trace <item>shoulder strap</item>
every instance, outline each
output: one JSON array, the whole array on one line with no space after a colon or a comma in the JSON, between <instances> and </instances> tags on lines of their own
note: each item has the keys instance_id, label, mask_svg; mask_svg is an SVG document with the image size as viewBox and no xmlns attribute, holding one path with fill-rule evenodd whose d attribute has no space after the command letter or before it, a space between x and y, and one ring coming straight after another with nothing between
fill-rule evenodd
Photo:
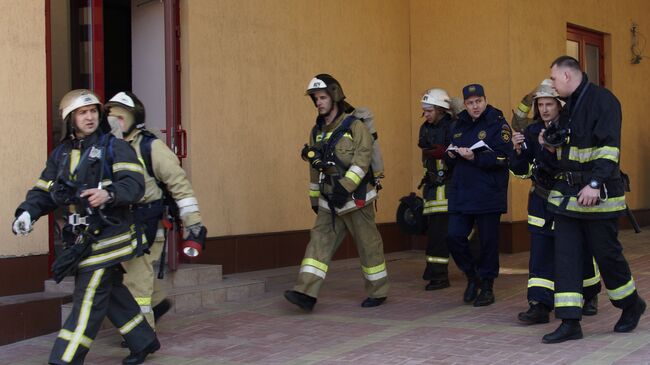
<instances>
[{"instance_id":1,"label":"shoulder strap","mask_svg":"<svg viewBox=\"0 0 650 365\"><path fill-rule=\"evenodd\" d=\"M144 130L141 132L142 138L140 144L140 151L148 174L152 177L157 180L154 174L153 170L151 154L152 152L152 145L153 141L158 138L154 134Z\"/></svg>"},{"instance_id":2,"label":"shoulder strap","mask_svg":"<svg viewBox=\"0 0 650 365\"><path fill-rule=\"evenodd\" d=\"M335 146L345 133L351 133L351 125L354 121L358 119L355 115L350 115L344 119L341 123L332 133L326 144L330 146Z\"/></svg>"},{"instance_id":3,"label":"shoulder strap","mask_svg":"<svg viewBox=\"0 0 650 365\"><path fill-rule=\"evenodd\" d=\"M105 152L102 158L103 161L101 162L103 167L102 171L100 174L100 181L104 179L104 177L112 177L112 166L114 159L113 145L114 135L107 133L108 134L103 134L99 142L100 146L104 147Z\"/></svg>"},{"instance_id":4,"label":"shoulder strap","mask_svg":"<svg viewBox=\"0 0 650 365\"><path fill-rule=\"evenodd\" d=\"M140 149L141 155L143 160L148 174L153 177L157 185L162 191L163 195L163 199L166 205L170 207L173 211L177 211L177 208L175 208L175 203L170 193L165 184L156 177L153 170L152 157L152 144L154 140L159 139L156 135L151 132L146 130L142 130L141 134L142 138L140 142Z\"/></svg>"}]
</instances>

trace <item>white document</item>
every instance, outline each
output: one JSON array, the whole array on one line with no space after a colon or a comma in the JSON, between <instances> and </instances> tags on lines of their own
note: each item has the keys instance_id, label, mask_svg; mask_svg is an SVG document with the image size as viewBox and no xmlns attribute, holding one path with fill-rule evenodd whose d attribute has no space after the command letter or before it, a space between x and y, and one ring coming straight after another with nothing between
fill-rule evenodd
<instances>
[{"instance_id":1,"label":"white document","mask_svg":"<svg viewBox=\"0 0 650 365\"><path fill-rule=\"evenodd\" d=\"M480 140L477 142L468 149L472 150L474 152L482 152L486 150L488 150L492 151L492 149L482 140ZM459 147L455 146L451 146L447 148L447 151L457 151Z\"/></svg>"}]
</instances>

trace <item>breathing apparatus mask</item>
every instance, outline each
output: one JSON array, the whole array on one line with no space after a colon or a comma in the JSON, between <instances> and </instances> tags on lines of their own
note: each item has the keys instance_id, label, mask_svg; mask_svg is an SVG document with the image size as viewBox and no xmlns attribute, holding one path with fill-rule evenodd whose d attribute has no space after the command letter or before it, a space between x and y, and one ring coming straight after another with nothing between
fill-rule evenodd
<instances>
[{"instance_id":1,"label":"breathing apparatus mask","mask_svg":"<svg viewBox=\"0 0 650 365\"><path fill-rule=\"evenodd\" d=\"M571 132L570 128L559 127L557 123L551 123L545 130L542 136L544 141L546 145L556 148L568 143L570 138Z\"/></svg>"},{"instance_id":2,"label":"breathing apparatus mask","mask_svg":"<svg viewBox=\"0 0 650 365\"><path fill-rule=\"evenodd\" d=\"M94 210L90 206L87 198L81 198L80 196L81 192L89 188L86 184L79 184L59 177L53 184L50 190L50 196L56 204L61 206L74 205L82 208L82 211L88 214L93 214Z\"/></svg>"},{"instance_id":3,"label":"breathing apparatus mask","mask_svg":"<svg viewBox=\"0 0 650 365\"><path fill-rule=\"evenodd\" d=\"M301 158L305 161L309 163L313 168L320 172L322 172L330 166L334 166L334 162L326 163L322 149L315 146L309 146L305 144L301 152Z\"/></svg>"}]
</instances>

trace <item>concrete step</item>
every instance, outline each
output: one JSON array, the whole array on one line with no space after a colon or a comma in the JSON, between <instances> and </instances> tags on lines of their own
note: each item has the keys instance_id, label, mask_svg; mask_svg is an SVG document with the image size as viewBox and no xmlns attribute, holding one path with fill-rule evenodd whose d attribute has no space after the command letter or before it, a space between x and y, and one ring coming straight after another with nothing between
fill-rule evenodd
<instances>
[{"instance_id":1,"label":"concrete step","mask_svg":"<svg viewBox=\"0 0 650 365\"><path fill-rule=\"evenodd\" d=\"M64 278L61 282L57 284L54 279L49 279L44 281L44 292L49 293L59 293L71 295L74 290L75 281L73 276L69 276Z\"/></svg>"},{"instance_id":2,"label":"concrete step","mask_svg":"<svg viewBox=\"0 0 650 365\"><path fill-rule=\"evenodd\" d=\"M57 331L60 327L59 317L62 304L71 301L71 296L69 294L37 292L33 293L0 297L0 341L0 346L7 344Z\"/></svg>"},{"instance_id":3,"label":"concrete step","mask_svg":"<svg viewBox=\"0 0 650 365\"><path fill-rule=\"evenodd\" d=\"M180 264L177 271L165 273L162 286L169 290L173 288L185 287L189 287L222 281L222 265L190 264ZM65 278L58 284L52 279L48 279L44 283L46 293L59 293L72 295L74 289L75 281L73 275Z\"/></svg>"},{"instance_id":4,"label":"concrete step","mask_svg":"<svg viewBox=\"0 0 650 365\"><path fill-rule=\"evenodd\" d=\"M224 302L243 301L261 294L265 293L265 284L263 280L224 278L221 282L209 283L192 287L186 287L174 288L168 292L167 298L173 303L172 311L177 313L196 310L202 308L208 308L216 306Z\"/></svg>"},{"instance_id":5,"label":"concrete step","mask_svg":"<svg viewBox=\"0 0 650 365\"><path fill-rule=\"evenodd\" d=\"M169 288L194 287L194 286L208 284L218 282L222 280L222 265L190 264L180 264L178 270L171 272L166 272L164 280Z\"/></svg>"},{"instance_id":6,"label":"concrete step","mask_svg":"<svg viewBox=\"0 0 650 365\"><path fill-rule=\"evenodd\" d=\"M170 312L179 313L198 310L202 308L208 308L216 306L223 302L242 301L255 296L265 293L265 284L263 280L238 279L224 278L223 280L194 286L185 286L172 288L167 291L167 299L171 301L172 305ZM72 308L72 302L61 306L61 319L62 323L68 316ZM102 328L109 328L111 325L107 320L103 323Z\"/></svg>"}]
</instances>

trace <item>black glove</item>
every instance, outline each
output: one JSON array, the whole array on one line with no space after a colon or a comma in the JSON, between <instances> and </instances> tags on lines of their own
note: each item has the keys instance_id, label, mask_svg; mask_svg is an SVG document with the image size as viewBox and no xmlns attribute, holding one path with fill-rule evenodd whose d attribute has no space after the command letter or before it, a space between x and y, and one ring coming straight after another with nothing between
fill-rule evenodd
<instances>
[{"instance_id":1,"label":"black glove","mask_svg":"<svg viewBox=\"0 0 650 365\"><path fill-rule=\"evenodd\" d=\"M333 191L330 197L330 200L334 207L339 208L343 207L347 203L350 193L342 186L338 180L334 184Z\"/></svg>"},{"instance_id":2,"label":"black glove","mask_svg":"<svg viewBox=\"0 0 650 365\"><path fill-rule=\"evenodd\" d=\"M311 208L314 212L316 214L318 214L319 206L317 205L312 205Z\"/></svg>"}]
</instances>

